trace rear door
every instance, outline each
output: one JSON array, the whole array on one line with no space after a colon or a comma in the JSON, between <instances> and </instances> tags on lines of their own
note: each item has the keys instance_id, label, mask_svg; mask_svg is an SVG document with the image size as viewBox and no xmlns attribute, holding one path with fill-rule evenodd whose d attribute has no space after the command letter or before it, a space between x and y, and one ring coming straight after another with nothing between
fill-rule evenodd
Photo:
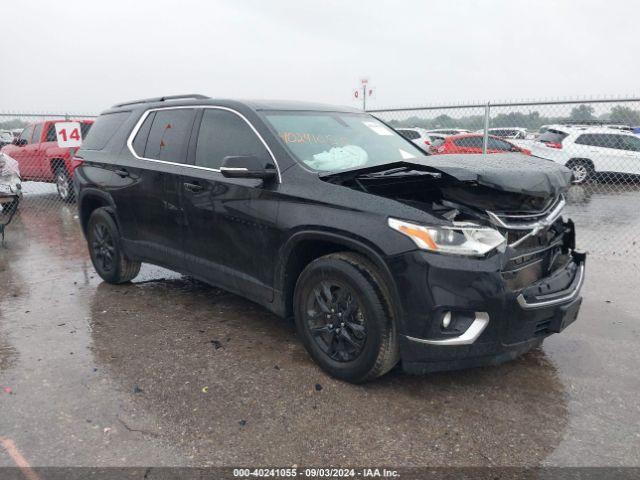
<instances>
[{"instance_id":1,"label":"rear door","mask_svg":"<svg viewBox=\"0 0 640 480\"><path fill-rule=\"evenodd\" d=\"M136 254L152 262L178 270L184 270L183 235L184 218L181 203L181 179L186 161L187 149L197 109L184 107L175 107L148 111L132 141L132 147L139 161L136 167L121 168L123 174L134 178L134 184L128 190L117 210L126 209L135 221L129 224L136 226L127 233L136 250Z\"/></svg>"},{"instance_id":2,"label":"rear door","mask_svg":"<svg viewBox=\"0 0 640 480\"><path fill-rule=\"evenodd\" d=\"M273 280L276 261L273 256L279 246L279 235L276 227L277 213L277 180L266 182L254 179L230 179L223 176L218 169L226 156L252 155L275 162L267 148L248 122L239 113L221 107L203 109L190 150L190 162L193 166L186 169L182 184L183 204L186 218L185 241L186 262L190 271L207 281L258 300L271 301L273 297Z\"/></svg>"},{"instance_id":3,"label":"rear door","mask_svg":"<svg viewBox=\"0 0 640 480\"><path fill-rule=\"evenodd\" d=\"M614 134L596 133L589 133L578 136L569 154L574 158L585 158L591 160L594 165L595 171L600 172L625 172L626 152L622 150L618 140L619 135Z\"/></svg>"}]
</instances>

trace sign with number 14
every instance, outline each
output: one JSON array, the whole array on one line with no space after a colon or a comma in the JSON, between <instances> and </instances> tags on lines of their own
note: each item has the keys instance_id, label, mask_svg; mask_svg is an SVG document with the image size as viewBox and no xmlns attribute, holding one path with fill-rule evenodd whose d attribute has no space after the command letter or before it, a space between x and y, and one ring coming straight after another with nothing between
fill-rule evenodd
<instances>
[{"instance_id":1,"label":"sign with number 14","mask_svg":"<svg viewBox=\"0 0 640 480\"><path fill-rule=\"evenodd\" d=\"M58 147L80 147L82 143L81 128L79 122L57 122L55 125Z\"/></svg>"}]
</instances>

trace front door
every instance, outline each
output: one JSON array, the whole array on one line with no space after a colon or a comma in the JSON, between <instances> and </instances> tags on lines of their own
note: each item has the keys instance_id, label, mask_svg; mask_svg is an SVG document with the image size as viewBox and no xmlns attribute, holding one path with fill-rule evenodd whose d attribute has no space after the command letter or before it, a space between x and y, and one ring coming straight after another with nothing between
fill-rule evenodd
<instances>
[{"instance_id":1,"label":"front door","mask_svg":"<svg viewBox=\"0 0 640 480\"><path fill-rule=\"evenodd\" d=\"M258 300L271 301L273 297L273 281L279 235L276 226L278 201L276 192L279 180L231 179L225 178L218 170L224 158L228 156L251 155L273 161L265 146L247 122L238 114L227 109L217 108L206 108L196 129L197 135L190 151L191 167L187 167L182 184L183 205L186 219L185 242L186 262L190 271L207 281Z\"/></svg>"}]
</instances>

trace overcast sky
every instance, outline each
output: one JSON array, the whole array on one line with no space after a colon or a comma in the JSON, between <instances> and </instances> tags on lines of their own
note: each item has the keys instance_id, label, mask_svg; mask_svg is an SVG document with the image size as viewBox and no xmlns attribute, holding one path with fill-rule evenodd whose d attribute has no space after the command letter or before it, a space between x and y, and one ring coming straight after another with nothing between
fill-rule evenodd
<instances>
[{"instance_id":1,"label":"overcast sky","mask_svg":"<svg viewBox=\"0 0 640 480\"><path fill-rule=\"evenodd\" d=\"M542 0L431 1L263 0L176 1L62 0L58 1L13 1L3 5L0 40L3 61L0 79L0 111L97 112L119 101L169 94L196 92L218 97L294 99L353 105L352 92L365 75L376 89L375 106L403 106L453 102L637 94L640 71L638 40L640 1Z\"/></svg>"}]
</instances>

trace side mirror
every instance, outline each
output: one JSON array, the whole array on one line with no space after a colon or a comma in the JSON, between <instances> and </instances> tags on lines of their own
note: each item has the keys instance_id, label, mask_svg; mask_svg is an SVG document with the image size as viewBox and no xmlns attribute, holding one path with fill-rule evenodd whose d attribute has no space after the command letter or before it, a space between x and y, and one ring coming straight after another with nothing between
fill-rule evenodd
<instances>
[{"instance_id":1,"label":"side mirror","mask_svg":"<svg viewBox=\"0 0 640 480\"><path fill-rule=\"evenodd\" d=\"M224 177L231 178L240 178L261 179L265 180L273 178L277 176L277 172L274 165L270 161L266 161L255 156L226 156L223 160L220 171Z\"/></svg>"}]
</instances>

